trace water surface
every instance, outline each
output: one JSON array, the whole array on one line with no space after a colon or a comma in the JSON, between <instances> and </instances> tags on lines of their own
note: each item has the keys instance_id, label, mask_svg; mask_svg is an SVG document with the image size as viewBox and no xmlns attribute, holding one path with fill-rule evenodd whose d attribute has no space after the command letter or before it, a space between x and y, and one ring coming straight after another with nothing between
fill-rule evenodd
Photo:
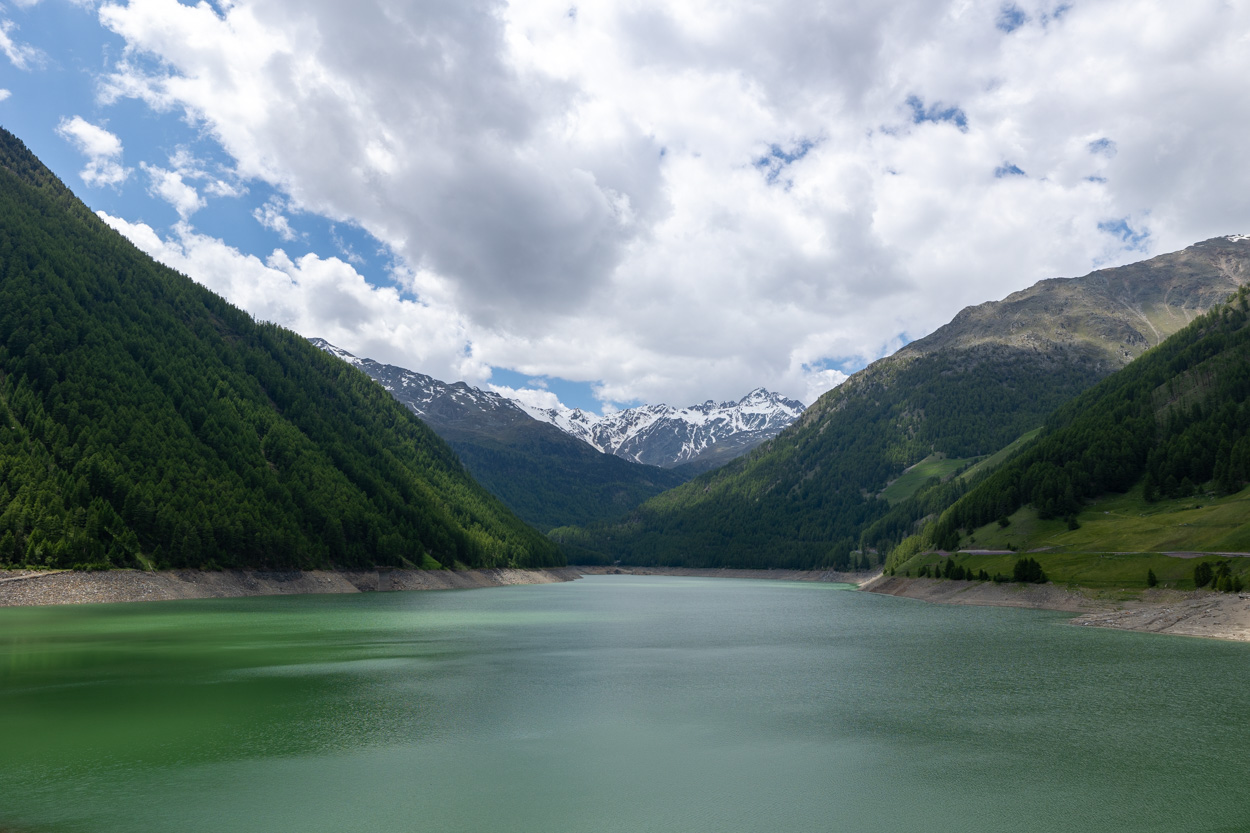
<instances>
[{"instance_id":1,"label":"water surface","mask_svg":"<svg viewBox=\"0 0 1250 833\"><path fill-rule=\"evenodd\" d=\"M936 606L822 585L741 580L606 576L571 583L468 591L267 598L0 610L0 831L526 831L681 831L1209 831L1250 829L1250 764L1243 725L1250 672L1250 645L1069 627L1062 613Z\"/></svg>"}]
</instances>

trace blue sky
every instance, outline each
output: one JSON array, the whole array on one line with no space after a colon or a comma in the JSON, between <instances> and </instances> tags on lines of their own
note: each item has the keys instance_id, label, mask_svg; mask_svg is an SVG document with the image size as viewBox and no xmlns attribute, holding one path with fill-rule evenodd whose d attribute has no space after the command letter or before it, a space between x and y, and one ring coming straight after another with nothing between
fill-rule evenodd
<instances>
[{"instance_id":1,"label":"blue sky","mask_svg":"<svg viewBox=\"0 0 1250 833\"><path fill-rule=\"evenodd\" d=\"M262 318L443 379L489 386L537 405L600 408L664 401L680 405L735 398L760 385L808 402L863 365L948 321L963 306L1001 297L1045 277L1075 275L1250 228L1250 176L1242 153L1250 109L1242 90L1250 71L1250 9L1206 0L1180 6L1125 0L1062 3L905 0L855 6L782 0L768 9L695 0L678 4L608 0L576 11L557 1L223 0L212 5L159 0L0 0L0 123L23 139L85 202L142 248Z\"/></svg>"}]
</instances>

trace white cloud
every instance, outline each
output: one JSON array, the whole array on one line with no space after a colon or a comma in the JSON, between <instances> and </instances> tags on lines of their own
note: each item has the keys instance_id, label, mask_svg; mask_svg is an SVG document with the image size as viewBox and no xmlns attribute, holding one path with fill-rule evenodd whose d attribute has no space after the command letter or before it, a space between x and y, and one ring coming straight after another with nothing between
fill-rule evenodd
<instances>
[{"instance_id":1,"label":"white cloud","mask_svg":"<svg viewBox=\"0 0 1250 833\"><path fill-rule=\"evenodd\" d=\"M11 91L7 89L0 88L0 102L4 101L11 97Z\"/></svg>"},{"instance_id":2,"label":"white cloud","mask_svg":"<svg viewBox=\"0 0 1250 833\"><path fill-rule=\"evenodd\" d=\"M418 296L458 322L476 360L528 373L595 382L607 401L729 399L760 383L804 400L840 377L821 360L875 356L946 321L964 305L1000 297L1044 277L1076 274L1250 227L1250 168L1243 160L1250 102L1242 93L1250 68L1250 7L1213 0L1166 6L1150 0L1091 0L1071 5L1022 0L1006 26L999 0L899 0L838 6L790 0L766 4L605 0L568 15L568 2L340 3L329 0L238 0L221 8L162 0L104 3L100 20L128 42L128 53L104 84L103 101L129 96L182 115L221 143L243 179L257 178L280 192L288 209L355 224L383 242L403 263ZM453 366L464 347L435 330L410 332L416 351ZM276 204L257 218L277 225L287 212Z\"/></svg>"},{"instance_id":3,"label":"white cloud","mask_svg":"<svg viewBox=\"0 0 1250 833\"><path fill-rule=\"evenodd\" d=\"M13 66L20 70L28 70L42 62L44 58L43 52L35 47L16 41L11 34L18 28L12 20L4 19L0 21L0 52L3 52Z\"/></svg>"},{"instance_id":4,"label":"white cloud","mask_svg":"<svg viewBox=\"0 0 1250 833\"><path fill-rule=\"evenodd\" d=\"M169 203L177 212L183 221L207 204L194 187L185 182L181 173L141 162L140 166L150 177L150 193Z\"/></svg>"},{"instance_id":5,"label":"white cloud","mask_svg":"<svg viewBox=\"0 0 1250 833\"><path fill-rule=\"evenodd\" d=\"M77 116L62 119L57 128L58 135L75 145L79 151L88 157L88 164L79 174L87 186L119 185L127 179L131 170L122 166L123 145L120 139L112 133Z\"/></svg>"},{"instance_id":6,"label":"white cloud","mask_svg":"<svg viewBox=\"0 0 1250 833\"><path fill-rule=\"evenodd\" d=\"M310 336L320 336L356 354L407 367L416 368L448 381L464 379L479 385L489 376L489 370L468 350L464 322L453 313L405 299L395 289L370 286L352 266L336 258L322 258L312 253L295 259L279 248L264 259L242 253L218 239L198 233L185 223L176 224L171 235L162 238L153 228L98 212L102 220L131 240L139 249L227 298L259 319L275 322Z\"/></svg>"},{"instance_id":7,"label":"white cloud","mask_svg":"<svg viewBox=\"0 0 1250 833\"><path fill-rule=\"evenodd\" d=\"M292 241L298 236L291 226L287 217L282 212L287 209L281 199L271 198L263 205L253 210L252 215L263 227L278 234L283 240Z\"/></svg>"},{"instance_id":8,"label":"white cloud","mask_svg":"<svg viewBox=\"0 0 1250 833\"><path fill-rule=\"evenodd\" d=\"M528 411L549 410L554 409L559 411L568 410L560 401L556 394L548 390L537 388L515 388L490 383L486 388L504 397L522 403Z\"/></svg>"}]
</instances>

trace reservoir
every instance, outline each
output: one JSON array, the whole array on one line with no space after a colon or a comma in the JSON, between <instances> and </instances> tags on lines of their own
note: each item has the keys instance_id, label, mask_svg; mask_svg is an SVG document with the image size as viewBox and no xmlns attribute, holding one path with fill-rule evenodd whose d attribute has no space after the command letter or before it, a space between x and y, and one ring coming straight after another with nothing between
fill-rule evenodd
<instances>
[{"instance_id":1,"label":"reservoir","mask_svg":"<svg viewBox=\"0 0 1250 833\"><path fill-rule=\"evenodd\" d=\"M1011 609L936 606L828 585L751 580L599 576L568 583L460 591L259 598L0 610L0 832L161 831L580 833L775 831L1030 831L1232 831L1250 827L1250 765L1245 726L1250 687L1250 645L1072 627L1064 614Z\"/></svg>"}]
</instances>

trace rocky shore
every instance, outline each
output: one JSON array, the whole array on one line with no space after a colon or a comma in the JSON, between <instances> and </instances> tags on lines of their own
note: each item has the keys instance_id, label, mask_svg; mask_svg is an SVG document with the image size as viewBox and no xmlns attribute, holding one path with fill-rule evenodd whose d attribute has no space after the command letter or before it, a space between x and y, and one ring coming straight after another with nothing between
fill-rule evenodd
<instances>
[{"instance_id":1,"label":"rocky shore","mask_svg":"<svg viewBox=\"0 0 1250 833\"><path fill-rule=\"evenodd\" d=\"M864 584L863 589L871 592L943 604L1005 606L1055 610L1082 614L1070 621L1076 625L1243 641L1250 641L1250 594L1219 593L1208 591L1182 591L1158 588L1139 591L1103 591L1067 588L1051 584L1040 585L942 580L879 576Z\"/></svg>"},{"instance_id":2,"label":"rocky shore","mask_svg":"<svg viewBox=\"0 0 1250 833\"><path fill-rule=\"evenodd\" d=\"M575 580L582 574L574 568L555 568L538 570L498 569L455 571L395 570L345 571L178 570L149 572L124 570L90 572L70 571L0 571L0 607L9 606L96 603L319 593L352 593L381 591L465 589L509 585L549 583Z\"/></svg>"}]
</instances>

